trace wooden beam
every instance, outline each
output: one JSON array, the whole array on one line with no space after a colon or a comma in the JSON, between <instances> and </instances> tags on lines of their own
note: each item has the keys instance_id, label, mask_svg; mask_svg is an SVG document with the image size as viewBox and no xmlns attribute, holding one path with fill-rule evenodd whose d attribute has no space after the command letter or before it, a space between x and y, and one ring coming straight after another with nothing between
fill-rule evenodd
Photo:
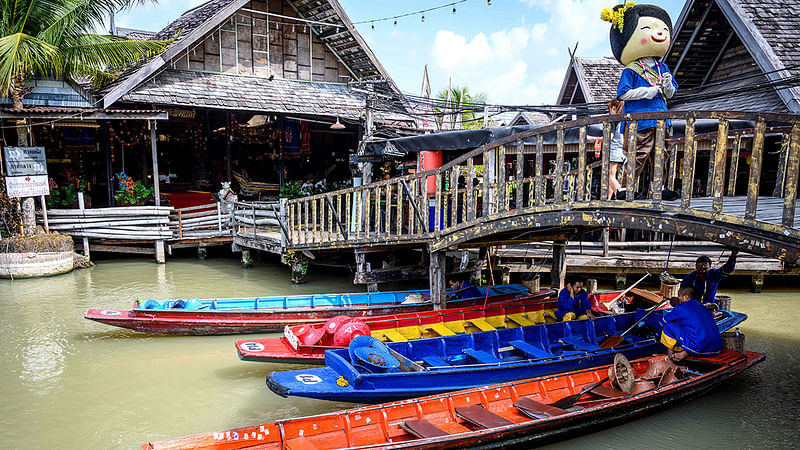
<instances>
[{"instance_id":1,"label":"wooden beam","mask_svg":"<svg viewBox=\"0 0 800 450\"><path fill-rule=\"evenodd\" d=\"M678 61L673 69L672 73L677 73L681 64L689 52L689 50L700 32L711 9L716 2L712 0L707 7L689 39Z\"/></svg>"}]
</instances>

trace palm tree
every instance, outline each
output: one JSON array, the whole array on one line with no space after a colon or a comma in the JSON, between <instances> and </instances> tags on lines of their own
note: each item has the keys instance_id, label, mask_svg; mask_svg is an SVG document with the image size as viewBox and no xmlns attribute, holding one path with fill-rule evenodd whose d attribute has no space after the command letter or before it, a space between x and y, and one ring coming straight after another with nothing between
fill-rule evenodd
<instances>
[{"instance_id":1,"label":"palm tree","mask_svg":"<svg viewBox=\"0 0 800 450\"><path fill-rule=\"evenodd\" d=\"M476 119L477 116L475 111L483 108L487 101L487 96L483 93L472 94L467 87L455 86L449 89L442 89L437 96L438 103L443 106L437 110L446 114L451 111L449 115L450 129L458 128L465 129L478 129L482 127L482 122ZM440 125L443 125L442 121L447 122L446 118L440 118Z\"/></svg>"},{"instance_id":2,"label":"palm tree","mask_svg":"<svg viewBox=\"0 0 800 450\"><path fill-rule=\"evenodd\" d=\"M162 51L171 41L143 41L131 40L117 36L96 34L94 30L102 28L105 18L110 14L142 0L0 0L2 11L0 18L0 96L11 98L14 109L23 110L24 83L29 78L58 78L71 82L81 82L90 81L99 87L113 80L122 69L142 59ZM32 199L27 199L24 203L26 235L32 233ZM17 121L18 141L21 146L29 145L25 119Z\"/></svg>"}]
</instances>

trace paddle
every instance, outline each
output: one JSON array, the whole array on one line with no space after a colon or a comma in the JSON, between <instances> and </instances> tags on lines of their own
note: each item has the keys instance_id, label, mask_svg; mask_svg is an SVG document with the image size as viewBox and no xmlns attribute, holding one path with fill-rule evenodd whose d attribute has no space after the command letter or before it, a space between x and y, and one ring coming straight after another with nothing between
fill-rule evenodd
<instances>
[{"instance_id":1,"label":"paddle","mask_svg":"<svg viewBox=\"0 0 800 450\"><path fill-rule=\"evenodd\" d=\"M583 395L592 390L596 388L604 383L610 379L607 377L595 383L593 383L583 389L578 393L565 397L549 405L558 408L566 409L574 405Z\"/></svg>"},{"instance_id":2,"label":"paddle","mask_svg":"<svg viewBox=\"0 0 800 450\"><path fill-rule=\"evenodd\" d=\"M635 287L646 278L651 275L648 271L642 278L641 278L629 287L619 294L612 300L608 302L603 302L601 303L609 309L612 309L613 305L615 305L618 299L619 299L626 294Z\"/></svg>"},{"instance_id":3,"label":"paddle","mask_svg":"<svg viewBox=\"0 0 800 450\"><path fill-rule=\"evenodd\" d=\"M611 336L607 338L602 342L598 345L603 349L607 349L615 347L624 341L624 336L629 332L635 328L638 324L644 320L651 314L656 310L669 301L669 299L664 298L660 303L649 310L642 318L638 320L634 323L626 330L622 334L618 336Z\"/></svg>"}]
</instances>

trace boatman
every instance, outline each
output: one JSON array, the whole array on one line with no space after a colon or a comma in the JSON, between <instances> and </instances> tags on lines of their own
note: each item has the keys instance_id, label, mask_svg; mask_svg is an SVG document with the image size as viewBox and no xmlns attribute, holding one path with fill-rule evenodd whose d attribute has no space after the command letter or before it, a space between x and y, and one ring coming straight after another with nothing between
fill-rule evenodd
<instances>
[{"instance_id":1,"label":"boatman","mask_svg":"<svg viewBox=\"0 0 800 450\"><path fill-rule=\"evenodd\" d=\"M659 324L662 328L656 339L667 348L668 356L674 361L681 361L689 355L701 357L719 354L722 349L722 340L711 311L694 298L694 288L686 286L679 289L677 299L672 299L676 304L671 311L660 320Z\"/></svg>"},{"instance_id":2,"label":"boatman","mask_svg":"<svg viewBox=\"0 0 800 450\"><path fill-rule=\"evenodd\" d=\"M711 260L706 256L701 256L696 259L696 270L690 273L681 280L681 287L693 287L693 298L703 303L716 303L716 293L719 282L733 272L735 268L736 258L738 251L737 249L732 249L730 256L724 265L719 269L711 269Z\"/></svg>"},{"instance_id":3,"label":"boatman","mask_svg":"<svg viewBox=\"0 0 800 450\"><path fill-rule=\"evenodd\" d=\"M587 291L583 289L583 283L574 278L568 278L564 288L560 291L558 299L558 307L555 313L557 321L566 321L590 318L594 321L594 315L592 313Z\"/></svg>"},{"instance_id":4,"label":"boatman","mask_svg":"<svg viewBox=\"0 0 800 450\"><path fill-rule=\"evenodd\" d=\"M478 288L478 287L466 280L450 280L448 281L451 291L448 295L448 299L462 299L483 296Z\"/></svg>"}]
</instances>

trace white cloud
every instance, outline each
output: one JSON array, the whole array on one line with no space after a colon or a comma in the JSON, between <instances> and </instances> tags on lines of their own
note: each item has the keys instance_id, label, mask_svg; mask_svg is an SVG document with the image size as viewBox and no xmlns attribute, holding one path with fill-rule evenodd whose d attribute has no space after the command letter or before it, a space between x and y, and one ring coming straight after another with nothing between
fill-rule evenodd
<instances>
[{"instance_id":1,"label":"white cloud","mask_svg":"<svg viewBox=\"0 0 800 450\"><path fill-rule=\"evenodd\" d=\"M481 32L471 36L465 36L449 30L438 30L431 49L431 76L434 86L444 86L451 75L455 84L466 86L472 91L487 93L490 103L515 104L534 104L555 102L569 59L567 50L579 42L578 54L611 54L608 39L609 26L599 19L601 10L608 5L608 0L562 0L556 1L522 0L535 14L527 15L527 21L521 20L520 25L493 32L487 35Z\"/></svg>"}]
</instances>

